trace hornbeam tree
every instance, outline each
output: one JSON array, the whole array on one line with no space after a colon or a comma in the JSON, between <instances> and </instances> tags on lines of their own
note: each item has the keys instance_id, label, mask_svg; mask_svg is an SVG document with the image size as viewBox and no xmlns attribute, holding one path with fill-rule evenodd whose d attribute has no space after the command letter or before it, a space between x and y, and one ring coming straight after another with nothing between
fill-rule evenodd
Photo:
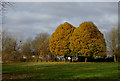
<instances>
[{"instance_id":1,"label":"hornbeam tree","mask_svg":"<svg viewBox=\"0 0 120 81\"><path fill-rule=\"evenodd\" d=\"M106 45L105 40L103 35L98 29L92 22L82 22L84 23L80 24L78 28L76 28L72 34L72 35L69 40L70 42L70 47L69 47L71 51L77 53L82 56L102 56L102 57L106 56Z\"/></svg>"},{"instance_id":2,"label":"hornbeam tree","mask_svg":"<svg viewBox=\"0 0 120 81\"><path fill-rule=\"evenodd\" d=\"M69 55L71 51L70 52L69 46L70 44L69 39L73 32L75 28L76 27L74 27L70 24L66 22L64 24L60 24L55 31L51 36L49 39L49 45L51 53L53 53L53 54L61 56L62 55L67 55L68 56Z\"/></svg>"}]
</instances>

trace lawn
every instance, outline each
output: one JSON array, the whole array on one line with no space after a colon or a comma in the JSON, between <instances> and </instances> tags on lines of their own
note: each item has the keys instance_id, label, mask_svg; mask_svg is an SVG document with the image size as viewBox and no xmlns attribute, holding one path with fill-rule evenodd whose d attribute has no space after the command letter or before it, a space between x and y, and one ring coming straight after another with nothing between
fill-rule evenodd
<instances>
[{"instance_id":1,"label":"lawn","mask_svg":"<svg viewBox=\"0 0 120 81\"><path fill-rule=\"evenodd\" d=\"M118 63L61 63L57 62L59 63L53 62L54 63L50 62L52 63L3 63L2 66L3 80L6 79L25 79L25 80L29 79L33 80L32 79L38 80L39 79L43 80L44 79L60 79L64 80L71 79L98 79L96 80L101 79L116 79L120 78L118 76Z\"/></svg>"}]
</instances>

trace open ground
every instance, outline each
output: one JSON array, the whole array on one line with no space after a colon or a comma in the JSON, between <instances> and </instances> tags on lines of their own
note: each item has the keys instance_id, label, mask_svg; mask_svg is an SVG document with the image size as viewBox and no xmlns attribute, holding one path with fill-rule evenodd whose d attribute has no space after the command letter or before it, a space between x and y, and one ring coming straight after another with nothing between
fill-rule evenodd
<instances>
[{"instance_id":1,"label":"open ground","mask_svg":"<svg viewBox=\"0 0 120 81\"><path fill-rule=\"evenodd\" d=\"M78 63L80 62L74 63L75 62L71 63L67 62L68 63L60 62L50 62L36 63L32 62L34 63L3 63L2 66L2 75L3 80L6 79L35 79L39 80L37 79L50 79L48 80L53 79L117 79L119 78L118 73L119 73L118 68L118 63L96 63L92 62L88 63Z\"/></svg>"}]
</instances>

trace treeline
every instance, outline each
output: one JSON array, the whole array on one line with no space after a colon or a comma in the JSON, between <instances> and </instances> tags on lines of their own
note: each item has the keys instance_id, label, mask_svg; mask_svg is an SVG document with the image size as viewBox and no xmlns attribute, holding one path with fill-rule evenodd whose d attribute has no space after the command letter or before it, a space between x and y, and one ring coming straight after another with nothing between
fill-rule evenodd
<instances>
[{"instance_id":1,"label":"treeline","mask_svg":"<svg viewBox=\"0 0 120 81\"><path fill-rule=\"evenodd\" d=\"M70 57L72 61L72 57L84 56L88 58L90 57L95 58L99 56L99 57L103 57L105 58L108 54L110 57L114 57L114 62L118 62L120 57L120 53L119 55L120 49L119 41L118 39L120 38L118 35L118 29L116 28L111 28L113 29L107 32L103 35L98 29L92 22L85 22L81 24L80 25L80 26L76 28L74 27L70 24L66 22L67 23L61 24L59 25L55 31L51 36L47 33L41 33L37 35L36 36L34 39L28 39L24 42L21 38L21 40L17 39L17 37L12 35L8 32L6 31L2 31L2 53L2 61L5 62L41 62L45 61L46 62L51 61L49 62L58 61L66 61L64 59L68 60L68 57ZM62 59L60 58L58 57L62 56L64 56L64 58L62 57ZM85 59L86 61L90 59ZM80 60L79 58L78 60Z\"/></svg>"},{"instance_id":2,"label":"treeline","mask_svg":"<svg viewBox=\"0 0 120 81\"><path fill-rule=\"evenodd\" d=\"M23 40L18 40L17 37L16 37L12 35L7 31L3 31L2 34L2 61L5 62L25 62L23 61L30 62L46 61L57 61L57 57L55 55L51 54L51 52L49 50L49 36L51 36L47 33L41 33L36 36L34 40L30 39L29 39L25 42L21 41Z\"/></svg>"}]
</instances>

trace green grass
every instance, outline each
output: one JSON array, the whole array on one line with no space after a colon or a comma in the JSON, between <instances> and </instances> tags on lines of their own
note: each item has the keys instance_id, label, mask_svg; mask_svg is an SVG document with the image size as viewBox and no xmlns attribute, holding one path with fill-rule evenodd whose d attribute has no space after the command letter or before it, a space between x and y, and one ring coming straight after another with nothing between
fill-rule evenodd
<instances>
[{"instance_id":1,"label":"green grass","mask_svg":"<svg viewBox=\"0 0 120 81\"><path fill-rule=\"evenodd\" d=\"M118 76L118 63L3 63L2 66L3 79L116 79L120 78Z\"/></svg>"}]
</instances>

